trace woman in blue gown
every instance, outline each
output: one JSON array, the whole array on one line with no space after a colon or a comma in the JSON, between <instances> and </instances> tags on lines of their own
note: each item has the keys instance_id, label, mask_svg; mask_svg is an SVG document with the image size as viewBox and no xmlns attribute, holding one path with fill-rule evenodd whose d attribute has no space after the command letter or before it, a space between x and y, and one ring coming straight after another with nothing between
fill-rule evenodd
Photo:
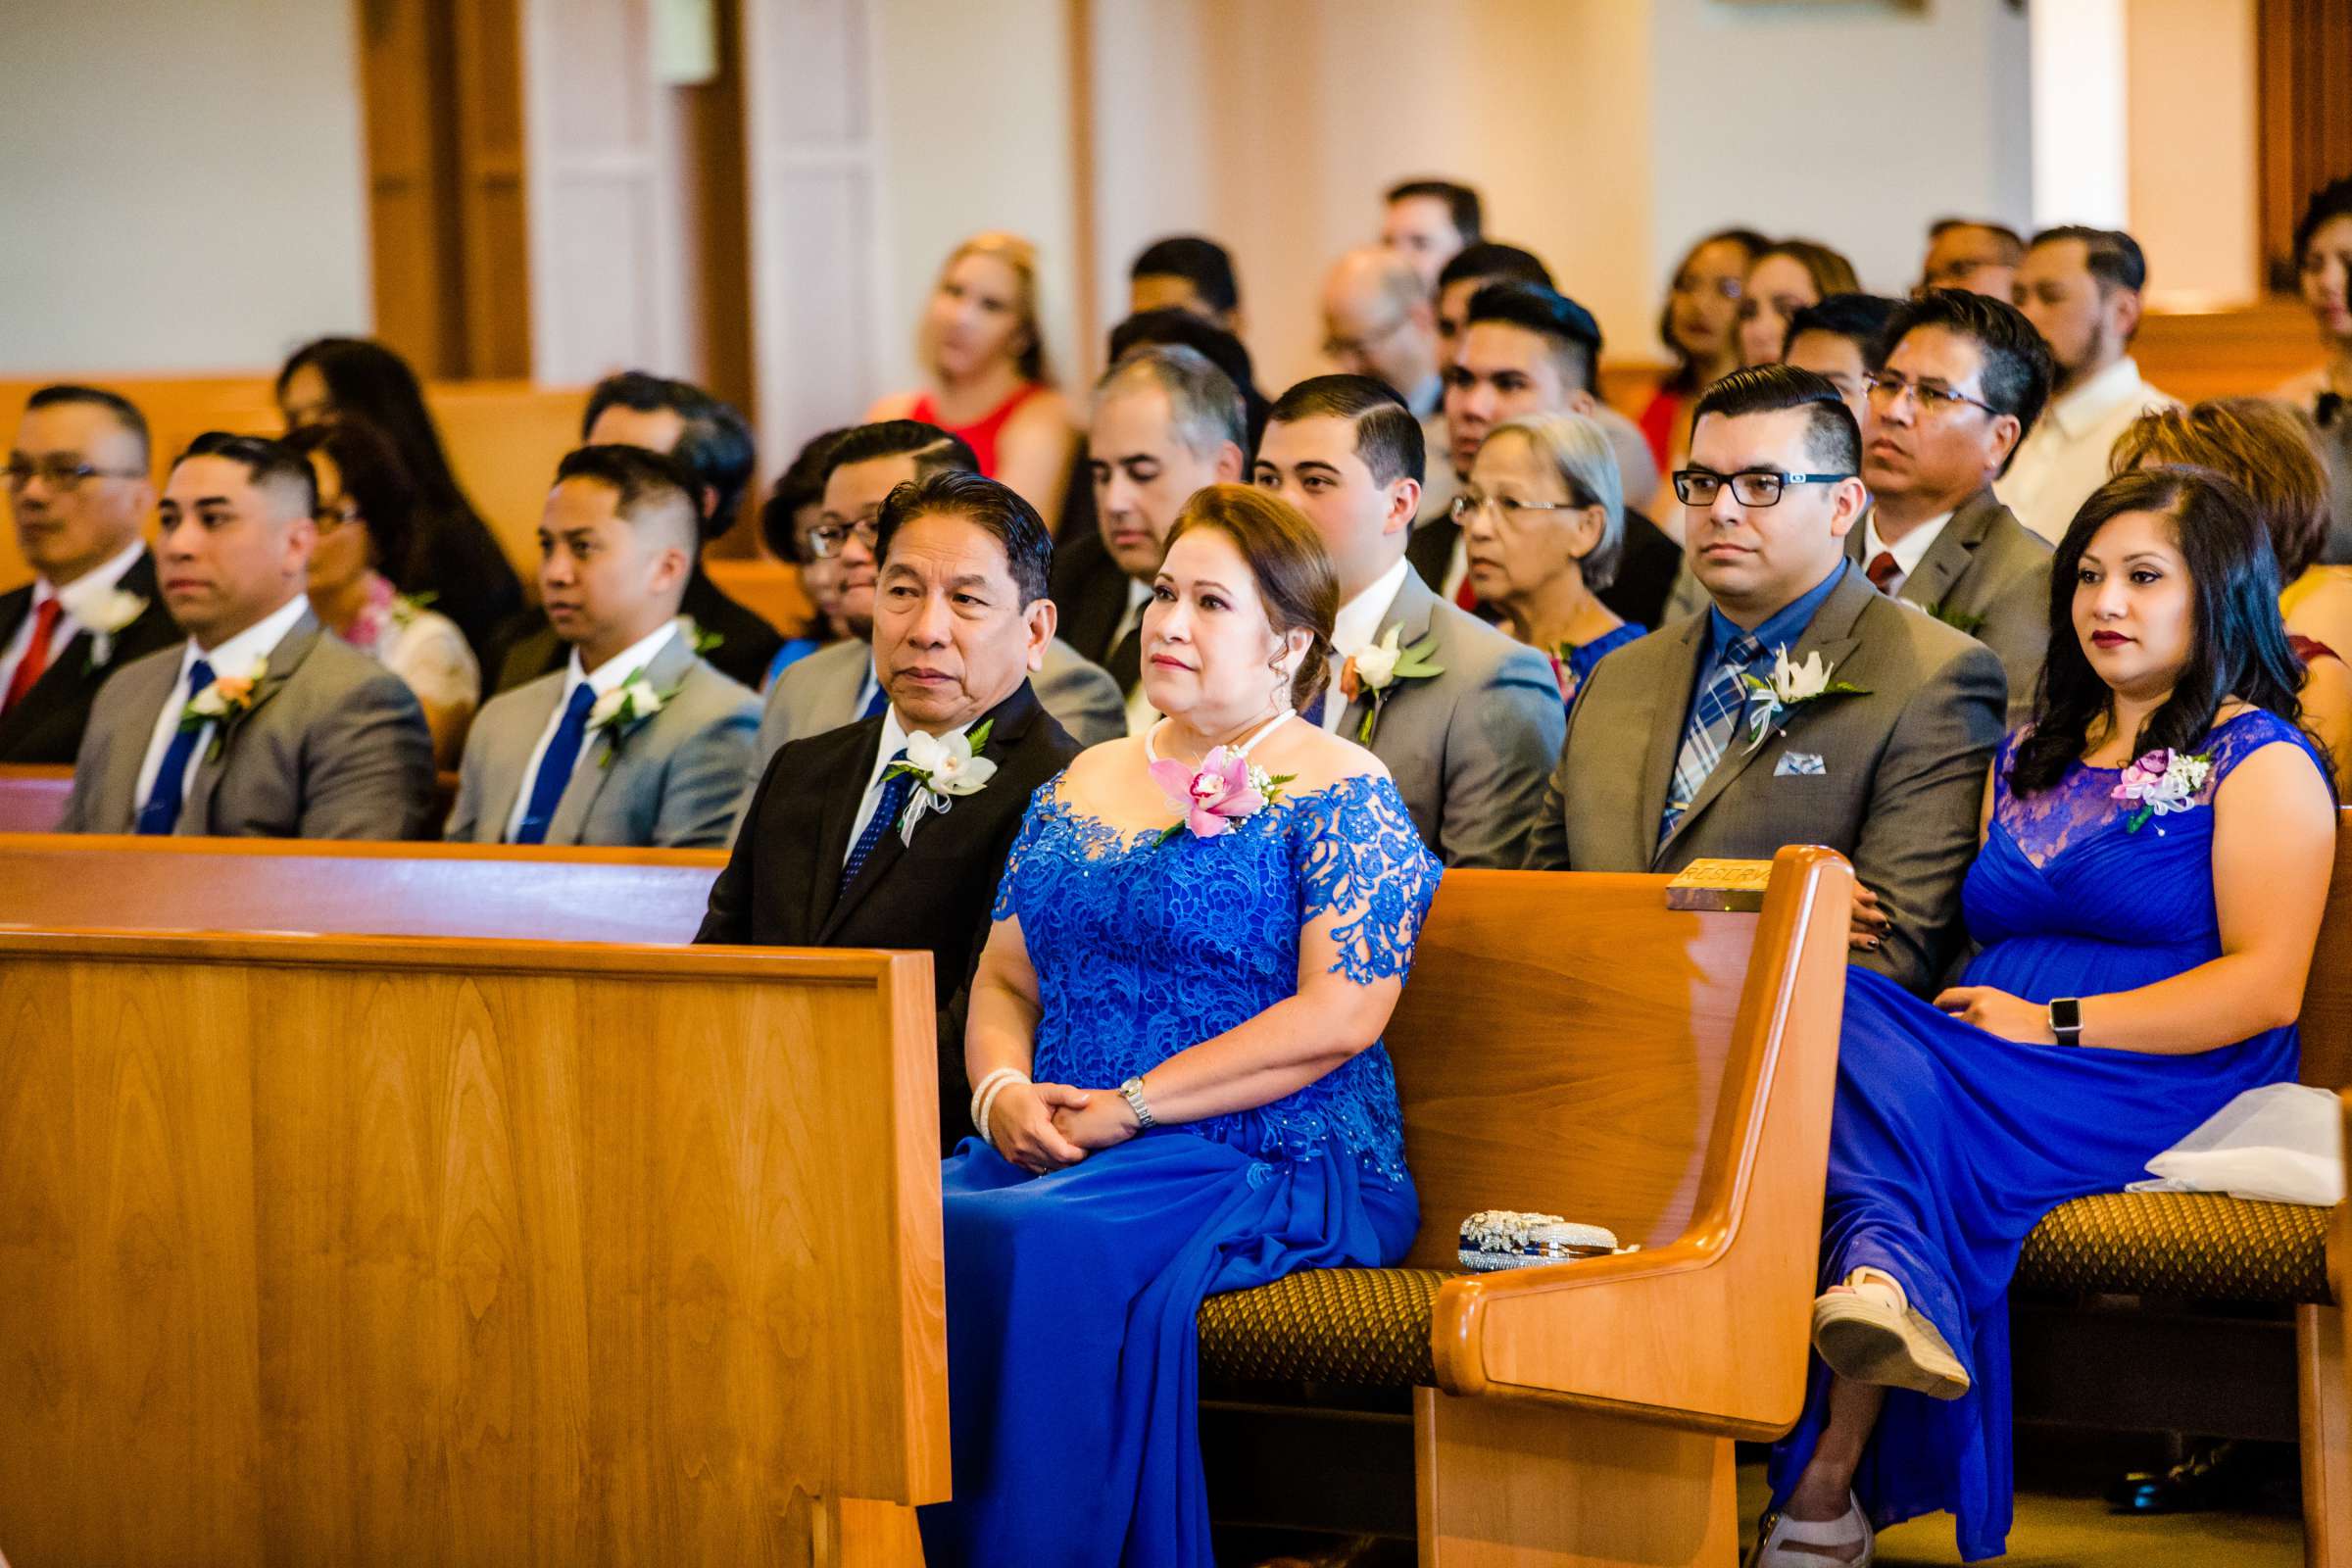
<instances>
[{"instance_id":1,"label":"woman in blue gown","mask_svg":"<svg viewBox=\"0 0 2352 1568\"><path fill-rule=\"evenodd\" d=\"M2006 740L1991 770L1983 849L1963 887L1966 922L1981 951L1958 985L1927 1004L1860 968L1849 974L1831 1147L1812 1380L1803 1419L1773 1455L1773 1495L1756 1560L1770 1568L1869 1560L1873 1529L1938 1509L1953 1512L1964 1560L2000 1555L2012 1517L2007 1291L2025 1235L2055 1205L2140 1179L2146 1163L2244 1090L2295 1076L2296 1018L2333 862L2334 804L2324 760L2296 722L2299 673L2277 610L2276 565L2246 493L2203 469L2150 468L2113 479L2085 503L2054 556L2049 664L2034 721Z\"/></svg>"},{"instance_id":2,"label":"woman in blue gown","mask_svg":"<svg viewBox=\"0 0 2352 1568\"><path fill-rule=\"evenodd\" d=\"M1008 862L971 993L966 1049L976 1129L943 1170L954 1499L921 1512L928 1562L1084 1568L1212 1563L1197 1422L1197 1312L1204 1296L1261 1285L1302 1267L1390 1265L1404 1253L1418 1226L1393 1074L1379 1043L1440 873L1378 759L1294 714L1320 688L1338 591L1330 563L1305 518L1274 497L1225 484L1196 494L1176 522L1143 625L1145 689L1164 718L1149 734L1090 749L1035 797Z\"/></svg>"}]
</instances>

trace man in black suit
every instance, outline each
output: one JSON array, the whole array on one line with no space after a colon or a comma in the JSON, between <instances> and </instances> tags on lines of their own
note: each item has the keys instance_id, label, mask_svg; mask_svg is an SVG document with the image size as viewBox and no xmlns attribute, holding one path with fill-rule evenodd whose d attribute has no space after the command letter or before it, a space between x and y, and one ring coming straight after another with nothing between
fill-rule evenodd
<instances>
[{"instance_id":1,"label":"man in black suit","mask_svg":"<svg viewBox=\"0 0 2352 1568\"><path fill-rule=\"evenodd\" d=\"M694 474L702 486L700 544L707 547L729 531L756 466L756 451L748 423L737 410L690 383L631 370L606 377L592 390L583 418L582 445L626 444L672 456ZM783 639L760 615L721 591L703 568L698 554L679 610L695 622L704 659L730 678L756 692L762 687ZM493 692L503 692L564 667L571 650L548 626L544 613L533 607L511 625L493 669Z\"/></svg>"},{"instance_id":2,"label":"man in black suit","mask_svg":"<svg viewBox=\"0 0 2352 1568\"><path fill-rule=\"evenodd\" d=\"M1081 748L1041 707L1029 683L1053 637L1056 614L1046 595L1052 541L1034 508L1004 485L953 469L900 484L876 517L873 660L890 701L881 713L782 746L757 785L727 865L715 881L697 943L924 949L934 954L942 1151L952 1148L968 1129L962 1044L963 998L1005 862L1032 792L1062 769Z\"/></svg>"},{"instance_id":3,"label":"man in black suit","mask_svg":"<svg viewBox=\"0 0 2352 1568\"><path fill-rule=\"evenodd\" d=\"M1108 564L1073 581L1057 558L1053 592L1062 638L1109 672L1128 705L1131 734L1150 721L1140 691L1141 617L1173 521L1191 495L1209 484L1244 478L1244 405L1238 389L1224 371L1191 348L1155 345L1134 349L1112 366L1096 386L1087 442L1096 532L1091 541L1069 540L1066 550Z\"/></svg>"},{"instance_id":4,"label":"man in black suit","mask_svg":"<svg viewBox=\"0 0 2352 1568\"><path fill-rule=\"evenodd\" d=\"M147 426L136 407L115 393L78 385L51 385L30 396L8 458L7 488L20 549L37 574L34 582L0 597L0 764L70 764L74 760L97 690L117 666L181 640L161 601L153 561L140 536L141 522L155 508Z\"/></svg>"},{"instance_id":5,"label":"man in black suit","mask_svg":"<svg viewBox=\"0 0 2352 1568\"><path fill-rule=\"evenodd\" d=\"M1454 471L1464 479L1488 431L1505 419L1540 414L1599 414L1595 391L1602 337L1597 322L1582 305L1548 288L1527 282L1497 282L1474 293L1447 375L1444 407ZM1678 546L1630 503L1647 489L1629 477L1623 550L1616 579L1598 598L1621 617L1644 627L1658 626L1683 558ZM1449 517L1422 520L1408 544L1408 557L1427 583L1462 604L1463 556L1458 523Z\"/></svg>"}]
</instances>

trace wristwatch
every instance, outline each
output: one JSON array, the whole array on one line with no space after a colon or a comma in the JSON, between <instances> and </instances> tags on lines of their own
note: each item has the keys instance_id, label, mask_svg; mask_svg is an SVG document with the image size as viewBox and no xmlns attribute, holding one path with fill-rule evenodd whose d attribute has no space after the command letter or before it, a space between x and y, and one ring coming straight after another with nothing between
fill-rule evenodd
<instances>
[{"instance_id":1,"label":"wristwatch","mask_svg":"<svg viewBox=\"0 0 2352 1568\"><path fill-rule=\"evenodd\" d=\"M1136 1117L1140 1130L1149 1130L1156 1124L1143 1093L1143 1081L1139 1075L1126 1080L1118 1086L1118 1092L1126 1102Z\"/></svg>"},{"instance_id":2,"label":"wristwatch","mask_svg":"<svg viewBox=\"0 0 2352 1568\"><path fill-rule=\"evenodd\" d=\"M2049 1004L2048 1014L2050 1026L2058 1046L2076 1048L2081 1046L2082 1023L2080 999L2064 998L2053 1000Z\"/></svg>"}]
</instances>

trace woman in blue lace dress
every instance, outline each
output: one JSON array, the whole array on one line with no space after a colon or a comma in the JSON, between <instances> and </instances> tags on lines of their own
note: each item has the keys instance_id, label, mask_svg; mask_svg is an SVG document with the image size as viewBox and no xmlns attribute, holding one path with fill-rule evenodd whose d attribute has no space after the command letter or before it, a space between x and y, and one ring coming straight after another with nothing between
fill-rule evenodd
<instances>
[{"instance_id":1,"label":"woman in blue lace dress","mask_svg":"<svg viewBox=\"0 0 2352 1568\"><path fill-rule=\"evenodd\" d=\"M1939 1509L1955 1514L1960 1554L1971 1561L2004 1551L2012 1491L2007 1289L2026 1234L2057 1204L2138 1180L2150 1160L2245 1090L2295 1076L2297 1013L2332 868L2336 812L2325 762L2296 720L2299 672L2277 610L2276 565L2252 501L2234 484L2199 469L2149 468L2114 478L2085 503L2054 556L2050 654L2034 720L2002 745L1988 786L1984 845L1962 891L1968 927L1982 949L1959 984L1926 1004L1861 969L1849 974L1831 1148L1812 1382L1804 1418L1774 1454L1774 1497L1757 1561L1771 1568L1869 1561L1875 1528Z\"/></svg>"},{"instance_id":2,"label":"woman in blue lace dress","mask_svg":"<svg viewBox=\"0 0 2352 1568\"><path fill-rule=\"evenodd\" d=\"M1091 748L1036 796L1010 857L972 991L965 1049L977 1128L943 1170L955 1500L922 1511L929 1563L1090 1567L1211 1564L1197 1421L1197 1310L1205 1296L1262 1285L1299 1268L1389 1265L1403 1255L1418 1226L1393 1074L1380 1041L1440 874L1379 760L1294 713L1320 689L1338 590L1329 561L1305 519L1279 500L1236 485L1198 493L1177 519L1143 625L1144 688L1164 718L1146 735Z\"/></svg>"}]
</instances>

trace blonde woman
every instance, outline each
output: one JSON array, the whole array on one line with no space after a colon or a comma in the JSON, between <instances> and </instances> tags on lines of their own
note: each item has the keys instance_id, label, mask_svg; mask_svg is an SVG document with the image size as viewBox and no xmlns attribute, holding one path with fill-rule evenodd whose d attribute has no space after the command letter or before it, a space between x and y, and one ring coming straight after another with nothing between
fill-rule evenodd
<instances>
[{"instance_id":1,"label":"blonde woman","mask_svg":"<svg viewBox=\"0 0 2352 1568\"><path fill-rule=\"evenodd\" d=\"M881 398L865 415L867 422L909 417L950 431L971 445L984 475L1003 481L1036 507L1050 531L1057 528L1076 437L1068 404L1050 383L1039 323L1036 249L1026 240L1008 233L985 232L965 240L949 256L938 276L918 329L918 351L929 380L925 387Z\"/></svg>"}]
</instances>

